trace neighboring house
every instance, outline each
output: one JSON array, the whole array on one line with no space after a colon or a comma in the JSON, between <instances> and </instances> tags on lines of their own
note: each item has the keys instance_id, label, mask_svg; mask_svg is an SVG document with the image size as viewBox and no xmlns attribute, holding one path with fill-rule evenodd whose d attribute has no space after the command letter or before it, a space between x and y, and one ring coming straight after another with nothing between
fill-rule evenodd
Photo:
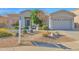
<instances>
[{"instance_id":1,"label":"neighboring house","mask_svg":"<svg viewBox=\"0 0 79 59\"><path fill-rule=\"evenodd\" d=\"M0 17L0 28L11 28L13 24L16 24L14 23L18 22L19 18L19 14L7 14L9 15L1 16Z\"/></svg>"},{"instance_id":2,"label":"neighboring house","mask_svg":"<svg viewBox=\"0 0 79 59\"><path fill-rule=\"evenodd\" d=\"M76 16L74 19L74 22L79 24L79 8L77 9L76 9L70 12L72 12L77 15Z\"/></svg>"},{"instance_id":3,"label":"neighboring house","mask_svg":"<svg viewBox=\"0 0 79 59\"><path fill-rule=\"evenodd\" d=\"M13 24L17 23L19 19L20 14L19 16L19 14L9 14L7 15L8 19L8 27L11 28Z\"/></svg>"},{"instance_id":4,"label":"neighboring house","mask_svg":"<svg viewBox=\"0 0 79 59\"><path fill-rule=\"evenodd\" d=\"M40 11L39 15L38 13L39 18L43 20L43 23L47 24L49 29L55 29L60 30L58 29L63 30L73 30L74 28L74 17L77 16L73 13L68 11L62 10L60 11L58 11L54 13L49 14L49 16L45 15L46 14L42 11ZM21 20L22 18L21 22L22 20L22 25L25 26L30 26L30 20L31 10L27 10L22 12L21 13Z\"/></svg>"},{"instance_id":5,"label":"neighboring house","mask_svg":"<svg viewBox=\"0 0 79 59\"><path fill-rule=\"evenodd\" d=\"M77 16L73 13L68 11L62 10L60 11L58 11L54 13L51 13L49 16L49 29L59 29L62 30L60 29L66 30L70 30L74 29L74 17Z\"/></svg>"},{"instance_id":6,"label":"neighboring house","mask_svg":"<svg viewBox=\"0 0 79 59\"><path fill-rule=\"evenodd\" d=\"M79 30L79 8L77 9L76 9L70 12L74 12L72 13L76 14L76 17L74 18L75 28Z\"/></svg>"},{"instance_id":7,"label":"neighboring house","mask_svg":"<svg viewBox=\"0 0 79 59\"><path fill-rule=\"evenodd\" d=\"M8 25L8 19L7 21L8 17L6 16L0 16L0 28L7 28L8 27L7 23Z\"/></svg>"}]
</instances>

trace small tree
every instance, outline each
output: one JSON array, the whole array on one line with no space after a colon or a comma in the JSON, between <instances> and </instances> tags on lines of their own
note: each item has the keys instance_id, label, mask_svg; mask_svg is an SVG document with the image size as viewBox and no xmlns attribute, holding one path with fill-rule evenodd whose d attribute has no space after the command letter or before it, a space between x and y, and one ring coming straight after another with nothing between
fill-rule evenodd
<instances>
[{"instance_id":1,"label":"small tree","mask_svg":"<svg viewBox=\"0 0 79 59\"><path fill-rule=\"evenodd\" d=\"M38 10L32 10L31 19L31 24L30 22L31 28L32 30L32 25L35 24L41 26L42 26L42 22L37 15L40 11Z\"/></svg>"}]
</instances>

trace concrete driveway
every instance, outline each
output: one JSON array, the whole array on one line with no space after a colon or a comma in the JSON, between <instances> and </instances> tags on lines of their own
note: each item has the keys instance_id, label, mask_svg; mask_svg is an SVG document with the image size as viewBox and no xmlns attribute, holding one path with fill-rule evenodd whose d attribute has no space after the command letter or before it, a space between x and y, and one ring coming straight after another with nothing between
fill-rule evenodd
<instances>
[{"instance_id":1,"label":"concrete driveway","mask_svg":"<svg viewBox=\"0 0 79 59\"><path fill-rule=\"evenodd\" d=\"M79 40L79 31L75 31L73 32L68 32L68 36L69 36L75 39Z\"/></svg>"},{"instance_id":2,"label":"concrete driveway","mask_svg":"<svg viewBox=\"0 0 79 59\"><path fill-rule=\"evenodd\" d=\"M78 50L79 52L79 31L70 31L58 30L53 31L56 32L60 32L58 33L63 34L75 40L76 41L70 42L62 42L62 44L63 44L68 47L69 47L73 50L77 50L76 51Z\"/></svg>"},{"instance_id":3,"label":"concrete driveway","mask_svg":"<svg viewBox=\"0 0 79 59\"><path fill-rule=\"evenodd\" d=\"M58 32L67 36L74 39L79 40L79 31L71 31L59 30L54 30L54 32Z\"/></svg>"},{"instance_id":4,"label":"concrete driveway","mask_svg":"<svg viewBox=\"0 0 79 59\"><path fill-rule=\"evenodd\" d=\"M65 34L70 37L74 39L79 40L79 31L63 31L62 30L63 34Z\"/></svg>"}]
</instances>

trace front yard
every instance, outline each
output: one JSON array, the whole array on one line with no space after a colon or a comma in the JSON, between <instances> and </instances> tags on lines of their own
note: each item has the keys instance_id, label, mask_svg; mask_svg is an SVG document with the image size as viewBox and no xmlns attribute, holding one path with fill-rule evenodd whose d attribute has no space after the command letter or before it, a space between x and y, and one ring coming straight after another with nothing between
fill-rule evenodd
<instances>
[{"instance_id":1,"label":"front yard","mask_svg":"<svg viewBox=\"0 0 79 59\"><path fill-rule=\"evenodd\" d=\"M40 32L33 34L26 34L22 37L21 41L21 45L24 46L34 46L33 43L34 42L38 42L41 43L39 42L43 43L56 44L61 44L65 46L70 48L70 47L62 43L72 42L77 41L71 38L66 36L67 35L63 35L60 37L55 38L45 37L43 36L45 32L47 33L47 31L41 31ZM51 32L53 33L57 32L55 31L56 32ZM48 32L50 32L49 30ZM36 44L37 43L35 43L35 44ZM62 48L61 47L61 49L62 49Z\"/></svg>"},{"instance_id":2,"label":"front yard","mask_svg":"<svg viewBox=\"0 0 79 59\"><path fill-rule=\"evenodd\" d=\"M48 50L64 50L62 48L49 48L49 47L39 47L39 46L34 46L32 42L43 42L43 43L50 43L50 44L61 44L67 47L72 49L71 50L79 50L79 47L78 46L79 46L79 40L78 39L76 39L71 36L74 36L75 37L76 36L77 38L79 37L77 36L78 35L78 32L72 32L72 31L60 31L58 30L58 31L39 31L39 32L35 32L35 33L27 33L22 35L21 42L20 45L18 45L18 37L15 36L11 36L11 37L0 38L0 46L1 47L0 50L3 49L3 50L7 50L8 47L8 50L11 49L13 50L12 48L14 48L15 50L28 50L28 48L32 48L32 49L29 49L29 50L36 50L37 49L37 50L41 50L44 49L45 50L45 48L48 48L46 50L48 49ZM48 37L47 34L50 34L50 32L55 33L57 32L63 36L55 37L55 38ZM3 46L4 48L2 48ZM74 35L76 35L74 36ZM11 47L9 48L9 47ZM17 48L17 47L19 47ZM18 49L18 48L20 48ZM37 48L35 49L35 48ZM70 35L71 34L71 35ZM70 35L70 36L69 35ZM13 46L14 46L14 47ZM39 47L39 48L38 48ZM38 48L38 49L37 49Z\"/></svg>"},{"instance_id":3,"label":"front yard","mask_svg":"<svg viewBox=\"0 0 79 59\"><path fill-rule=\"evenodd\" d=\"M40 32L36 34L31 35L29 34L25 34L22 38L22 42L23 40L34 41L38 41L45 42L43 41L48 42L52 42L56 43L67 42L75 41L75 40L70 38L65 35L63 35L59 37L54 38L46 37L43 36L45 32L43 31L41 32ZM53 33L55 33L54 31Z\"/></svg>"}]
</instances>

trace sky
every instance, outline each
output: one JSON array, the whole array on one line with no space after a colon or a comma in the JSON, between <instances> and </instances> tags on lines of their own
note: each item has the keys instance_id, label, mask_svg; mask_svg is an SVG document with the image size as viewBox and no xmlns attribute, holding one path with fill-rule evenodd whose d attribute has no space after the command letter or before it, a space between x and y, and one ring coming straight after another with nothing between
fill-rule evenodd
<instances>
[{"instance_id":1,"label":"sky","mask_svg":"<svg viewBox=\"0 0 79 59\"><path fill-rule=\"evenodd\" d=\"M76 9L74 8L0 8L0 15L13 14L20 14L20 12L26 10L30 10L37 9L42 10L47 13L51 13L55 12L59 10L65 10L70 11Z\"/></svg>"}]
</instances>

